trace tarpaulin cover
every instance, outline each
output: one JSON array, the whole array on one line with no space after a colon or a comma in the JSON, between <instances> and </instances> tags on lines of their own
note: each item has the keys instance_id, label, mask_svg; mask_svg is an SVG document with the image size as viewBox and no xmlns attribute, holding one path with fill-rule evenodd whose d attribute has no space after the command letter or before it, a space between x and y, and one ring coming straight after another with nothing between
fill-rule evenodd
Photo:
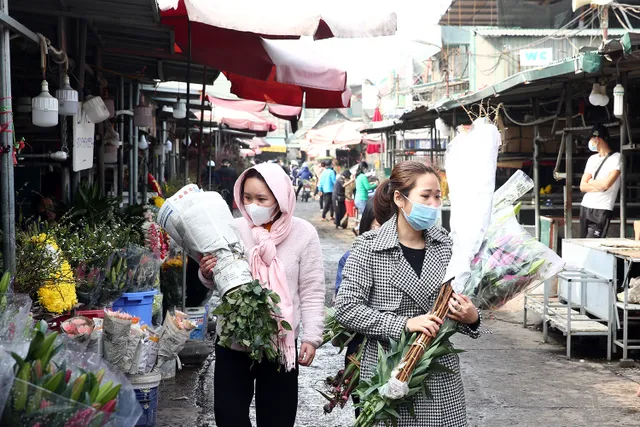
<instances>
[{"instance_id":1,"label":"tarpaulin cover","mask_svg":"<svg viewBox=\"0 0 640 427\"><path fill-rule=\"evenodd\" d=\"M331 65L331 58L324 57L318 51L314 51L313 42L306 40L268 40L262 37L264 28L257 26L251 27L250 22L272 22L283 29L280 34L267 33L280 38L289 38L307 34L290 33L289 26L296 23L279 16L271 21L254 9L273 8L273 3L255 3L249 15L242 3L208 2L204 0L179 0L162 4L162 23L174 27L175 41L183 52L188 51L188 20L191 20L191 56L193 61L223 71L232 84L231 92L244 99L293 106L303 106L303 100L308 108L344 108L350 106L351 92L346 88L347 79L345 71ZM350 33L345 27L329 33L346 35ZM233 19L250 24L242 27L230 23ZM296 2L291 9L303 9ZM230 18L234 10L239 13L234 19ZM372 35L365 30L362 34ZM365 23L357 20L360 25Z\"/></svg>"}]
</instances>

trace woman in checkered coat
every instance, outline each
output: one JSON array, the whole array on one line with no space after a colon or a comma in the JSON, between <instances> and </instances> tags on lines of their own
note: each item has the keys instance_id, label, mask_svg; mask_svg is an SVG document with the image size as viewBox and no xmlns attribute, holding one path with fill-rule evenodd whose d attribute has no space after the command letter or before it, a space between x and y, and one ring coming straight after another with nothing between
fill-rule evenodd
<instances>
[{"instance_id":1,"label":"woman in checkered coat","mask_svg":"<svg viewBox=\"0 0 640 427\"><path fill-rule=\"evenodd\" d=\"M422 332L435 336L443 320L428 314L438 295L451 254L452 243L445 230L434 225L441 206L439 176L434 169L418 162L401 162L393 169L390 179L383 183L376 192L374 203L377 222L385 224L378 230L365 233L356 240L343 271L343 281L336 300L336 316L345 327L368 337L361 365L361 376L365 379L372 378L377 363L379 342L388 350L388 339L399 340L403 331ZM467 425L464 393L457 354L441 357L438 361L456 373L435 373L427 379L431 398L419 393L415 398L415 419L405 408L400 411L399 427L455 427ZM460 323L461 332L475 338L479 337L480 313L468 298L456 294L449 303L450 311L448 316Z\"/></svg>"}]
</instances>

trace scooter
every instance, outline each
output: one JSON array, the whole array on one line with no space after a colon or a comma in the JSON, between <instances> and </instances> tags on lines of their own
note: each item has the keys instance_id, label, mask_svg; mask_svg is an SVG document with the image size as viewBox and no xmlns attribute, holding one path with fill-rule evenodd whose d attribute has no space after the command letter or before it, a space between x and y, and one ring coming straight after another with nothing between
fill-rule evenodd
<instances>
[{"instance_id":1,"label":"scooter","mask_svg":"<svg viewBox=\"0 0 640 427\"><path fill-rule=\"evenodd\" d=\"M304 202L308 202L308 201L311 197L311 184L309 180L304 180L303 182L303 186L302 193L301 197Z\"/></svg>"}]
</instances>

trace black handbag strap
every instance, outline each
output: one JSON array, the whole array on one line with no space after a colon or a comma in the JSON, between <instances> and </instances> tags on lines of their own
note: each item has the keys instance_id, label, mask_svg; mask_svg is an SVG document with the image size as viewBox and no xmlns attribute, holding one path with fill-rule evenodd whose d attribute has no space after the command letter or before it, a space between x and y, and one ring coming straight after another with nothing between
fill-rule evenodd
<instances>
[{"instance_id":1,"label":"black handbag strap","mask_svg":"<svg viewBox=\"0 0 640 427\"><path fill-rule=\"evenodd\" d=\"M613 151L610 151L605 157L595 172L594 176L593 174L593 179L596 179L597 176L603 166L608 159L613 153Z\"/></svg>"}]
</instances>

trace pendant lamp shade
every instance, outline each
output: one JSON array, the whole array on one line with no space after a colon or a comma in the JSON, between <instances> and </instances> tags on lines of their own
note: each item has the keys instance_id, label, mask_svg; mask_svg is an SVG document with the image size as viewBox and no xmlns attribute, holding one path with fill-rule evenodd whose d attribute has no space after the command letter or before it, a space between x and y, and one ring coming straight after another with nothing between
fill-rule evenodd
<instances>
[{"instance_id":1,"label":"pendant lamp shade","mask_svg":"<svg viewBox=\"0 0 640 427\"><path fill-rule=\"evenodd\" d=\"M58 125L58 100L49 93L47 80L43 80L41 85L42 91L37 97L32 98L32 122L35 126L44 127L52 127Z\"/></svg>"},{"instance_id":2,"label":"pendant lamp shade","mask_svg":"<svg viewBox=\"0 0 640 427\"><path fill-rule=\"evenodd\" d=\"M151 127L153 122L152 112L152 108L144 103L144 98L142 94L140 96L140 102L134 109L134 122L135 126L140 127Z\"/></svg>"}]
</instances>

